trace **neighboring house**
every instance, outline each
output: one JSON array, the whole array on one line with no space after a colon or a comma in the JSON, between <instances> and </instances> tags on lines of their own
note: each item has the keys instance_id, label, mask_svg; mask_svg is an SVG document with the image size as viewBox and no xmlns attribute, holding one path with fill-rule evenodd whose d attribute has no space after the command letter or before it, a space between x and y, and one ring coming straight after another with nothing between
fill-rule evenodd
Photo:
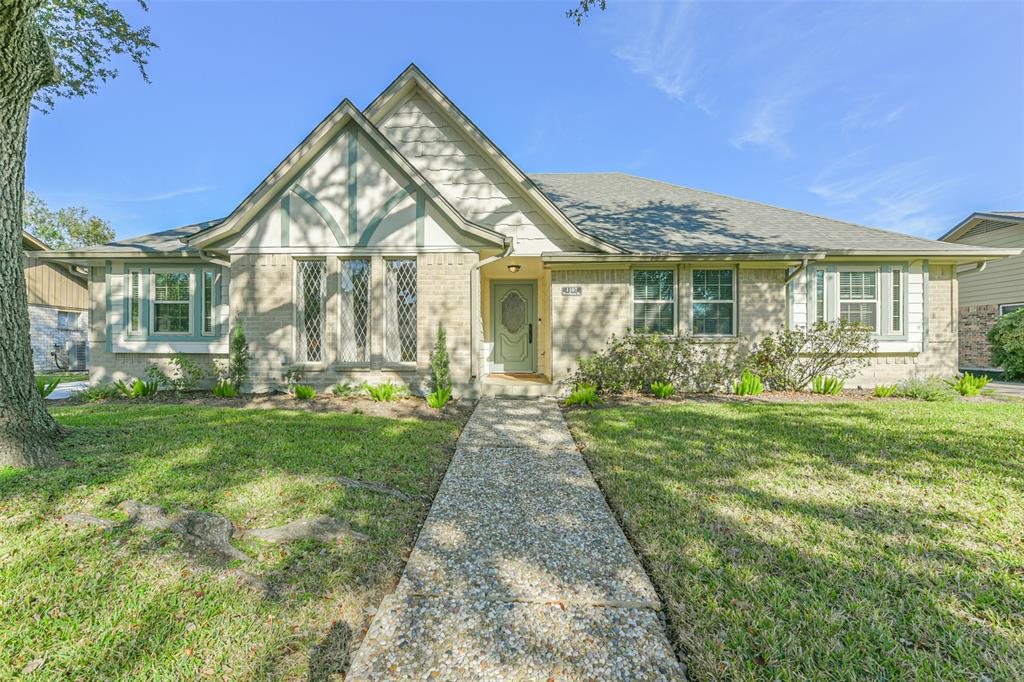
<instances>
[{"instance_id":1,"label":"neighboring house","mask_svg":"<svg viewBox=\"0 0 1024 682\"><path fill-rule=\"evenodd\" d=\"M54 262L41 262L35 256L50 249L30 233L22 231L22 239L34 369L37 373L61 369L85 370L87 364L88 282L86 274L76 272L73 268Z\"/></svg>"},{"instance_id":2,"label":"neighboring house","mask_svg":"<svg viewBox=\"0 0 1024 682\"><path fill-rule=\"evenodd\" d=\"M959 365L962 370L999 370L993 364L987 334L1000 316L1024 307L1024 256L1015 256L998 262L978 264L959 269ZM940 238L943 241L976 247L1024 249L1024 212L992 212L975 212Z\"/></svg>"},{"instance_id":3,"label":"neighboring house","mask_svg":"<svg viewBox=\"0 0 1024 682\"><path fill-rule=\"evenodd\" d=\"M410 66L363 111L345 99L226 218L51 256L90 268L92 375L94 381L141 375L151 361L166 362L173 352L190 353L205 364L226 357L229 327L242 320L250 343L252 389L280 387L283 372L299 365L312 384L394 378L421 390L429 379L429 356L439 325L447 330L452 377L459 392L551 391L573 371L577 356L600 349L611 334L642 327L667 334L690 332L709 343L738 344L773 330L843 317L868 323L875 329L880 351L851 385L893 381L909 375L953 374L956 369L956 266L1009 255L1008 250L943 243L874 229L617 173L526 175L415 66Z\"/></svg>"}]
</instances>

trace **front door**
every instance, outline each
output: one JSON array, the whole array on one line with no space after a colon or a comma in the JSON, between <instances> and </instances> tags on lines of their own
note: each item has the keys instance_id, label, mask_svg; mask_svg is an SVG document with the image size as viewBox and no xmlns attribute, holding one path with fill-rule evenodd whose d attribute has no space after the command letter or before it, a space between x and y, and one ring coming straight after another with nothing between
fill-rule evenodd
<instances>
[{"instance_id":1,"label":"front door","mask_svg":"<svg viewBox=\"0 0 1024 682\"><path fill-rule=\"evenodd\" d=\"M491 304L493 329L493 349L492 371L507 373L531 373L535 371L536 312L535 291L535 282L494 282L492 286Z\"/></svg>"}]
</instances>

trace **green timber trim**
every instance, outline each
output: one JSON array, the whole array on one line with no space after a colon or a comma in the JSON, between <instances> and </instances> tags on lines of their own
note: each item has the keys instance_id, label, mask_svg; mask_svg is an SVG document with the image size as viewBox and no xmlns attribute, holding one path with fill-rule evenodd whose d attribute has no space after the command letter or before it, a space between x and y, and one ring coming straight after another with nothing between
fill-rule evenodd
<instances>
[{"instance_id":1,"label":"green timber trim","mask_svg":"<svg viewBox=\"0 0 1024 682\"><path fill-rule=\"evenodd\" d=\"M292 191L312 207L329 228L334 236L339 246L347 246L349 243L342 231L341 227L333 216L316 196L297 183L293 185Z\"/></svg>"},{"instance_id":2,"label":"green timber trim","mask_svg":"<svg viewBox=\"0 0 1024 682\"><path fill-rule=\"evenodd\" d=\"M416 191L416 247L423 247L425 243L425 234L426 198L423 191Z\"/></svg>"},{"instance_id":3,"label":"green timber trim","mask_svg":"<svg viewBox=\"0 0 1024 682\"><path fill-rule=\"evenodd\" d=\"M214 316L222 303L222 280L223 270L219 265L206 264L150 263L141 267L125 263L121 274L126 278L122 291L123 299L120 303L124 312L122 320L121 331L123 338L134 341L168 341L201 342L223 337L225 333L225 322L218 318L214 326L214 333L204 335L202 331L203 311L203 271L214 272ZM153 270L180 271L189 271L192 277L192 334L154 334L150 332L150 314L153 292L148 282ZM140 286L140 312L142 319L142 332L129 334L128 328L130 297L130 282L128 278L131 271L140 271L142 275ZM107 351L112 352L112 326L109 318L114 304L111 298L112 265L107 261L106 314L107 338Z\"/></svg>"},{"instance_id":4,"label":"green timber trim","mask_svg":"<svg viewBox=\"0 0 1024 682\"><path fill-rule=\"evenodd\" d=\"M416 189L415 185L411 184L398 190L388 198L380 208L375 213L364 230L362 232L356 245L359 246L368 246L374 234L382 222L398 204L413 193Z\"/></svg>"},{"instance_id":5,"label":"green timber trim","mask_svg":"<svg viewBox=\"0 0 1024 682\"><path fill-rule=\"evenodd\" d=\"M112 309L111 304L112 265L108 259L105 263L105 274L104 278L105 284L105 312L104 316L106 335L105 345L108 353L112 352L112 326L110 313Z\"/></svg>"},{"instance_id":6,"label":"green timber trim","mask_svg":"<svg viewBox=\"0 0 1024 682\"><path fill-rule=\"evenodd\" d=\"M291 201L289 193L285 193L280 202L280 224L281 246L286 247L290 246L290 211Z\"/></svg>"},{"instance_id":7,"label":"green timber trim","mask_svg":"<svg viewBox=\"0 0 1024 682\"><path fill-rule=\"evenodd\" d=\"M348 126L347 144L348 184L347 190L348 208L348 232L350 239L355 239L358 231L358 145L359 141L358 131L355 126Z\"/></svg>"},{"instance_id":8,"label":"green timber trim","mask_svg":"<svg viewBox=\"0 0 1024 682\"><path fill-rule=\"evenodd\" d=\"M929 261L925 260L922 265L923 297L923 310L922 329L923 333L922 344L922 352L927 352L929 348L929 319L930 315L929 294L930 282Z\"/></svg>"}]
</instances>

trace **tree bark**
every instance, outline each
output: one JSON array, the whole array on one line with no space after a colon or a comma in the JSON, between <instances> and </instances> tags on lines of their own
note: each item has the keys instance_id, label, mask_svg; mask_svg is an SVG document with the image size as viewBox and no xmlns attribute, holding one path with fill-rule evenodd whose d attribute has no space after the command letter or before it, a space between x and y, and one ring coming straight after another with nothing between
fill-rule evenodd
<instances>
[{"instance_id":1,"label":"tree bark","mask_svg":"<svg viewBox=\"0 0 1024 682\"><path fill-rule=\"evenodd\" d=\"M43 33L34 19L39 0L4 0L0 5L0 466L35 467L60 464L55 447L62 430L48 412L36 388L32 359L21 238L28 117L34 93L56 77L53 61Z\"/></svg>"}]
</instances>

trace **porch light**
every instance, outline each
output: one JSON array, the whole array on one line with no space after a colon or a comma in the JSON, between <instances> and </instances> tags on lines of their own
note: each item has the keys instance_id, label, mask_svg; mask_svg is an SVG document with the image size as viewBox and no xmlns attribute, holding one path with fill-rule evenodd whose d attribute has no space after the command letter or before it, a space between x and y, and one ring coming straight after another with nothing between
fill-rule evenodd
<instances>
[{"instance_id":1,"label":"porch light","mask_svg":"<svg viewBox=\"0 0 1024 682\"><path fill-rule=\"evenodd\" d=\"M521 268L521 266L517 264L511 264L507 266L508 271L512 273L517 273Z\"/></svg>"}]
</instances>

